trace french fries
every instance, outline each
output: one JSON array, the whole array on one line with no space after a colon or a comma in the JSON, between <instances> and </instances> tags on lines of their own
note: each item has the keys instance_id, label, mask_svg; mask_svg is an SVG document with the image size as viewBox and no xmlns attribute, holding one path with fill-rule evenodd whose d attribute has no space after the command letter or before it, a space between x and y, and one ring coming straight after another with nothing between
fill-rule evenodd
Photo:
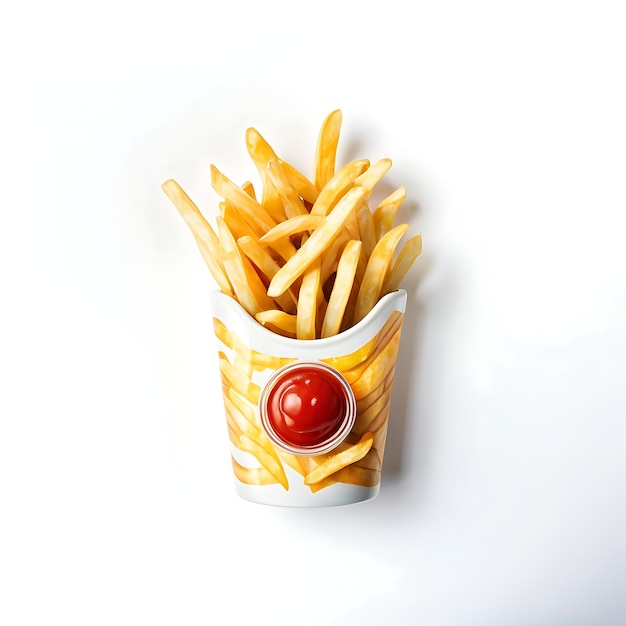
<instances>
[{"instance_id":1,"label":"french fries","mask_svg":"<svg viewBox=\"0 0 626 626\"><path fill-rule=\"evenodd\" d=\"M237 300L248 313L276 333L294 337L293 324L268 311L281 311L296 318L297 337L311 339L332 336L359 322L384 294L396 290L422 250L421 235L414 235L402 245L401 241L408 229L408 224L393 225L398 209L406 197L405 187L399 187L370 210L368 200L378 184L391 168L391 159L384 158L372 163L367 159L357 159L338 166L338 149L342 120L341 110L334 110L324 119L317 140L311 177L301 172L280 156L254 127L246 131L246 149L261 181L258 193L250 180L238 185L214 165L210 167L211 186L222 199L216 231L175 180L163 182L162 189L179 211L193 234L202 255L220 289ZM321 265L318 282L310 276L319 261ZM359 243L358 266L353 252ZM301 298L302 284L308 292Z\"/></svg>"},{"instance_id":2,"label":"french fries","mask_svg":"<svg viewBox=\"0 0 626 626\"><path fill-rule=\"evenodd\" d=\"M392 159L384 158L372 162L365 158L338 164L338 150L342 120L341 110L334 110L324 120L317 139L311 175L303 174L280 155L254 127L246 130L246 148L260 181L237 184L214 165L210 166L210 184L221 199L214 229L177 181L169 179L161 187L191 231L202 256L220 290L240 304L249 315L271 332L291 339L307 341L333 337L364 320L383 296L396 290L422 251L421 233L403 240L410 227L407 223L394 224L399 208L407 196L405 187L399 187L370 209L372 193L392 167ZM219 356L228 434L237 454L232 457L233 473L241 483L289 489L289 473L298 475L313 494L339 482L369 487L379 483L403 314L397 311L391 314L377 334L351 353L323 360L343 376L356 400L356 420L350 434L338 447L319 457L293 454L273 446L258 415L262 389L255 381L258 373L279 369L295 360L256 352L226 326L225 320L213 319L215 334L224 347Z\"/></svg>"}]
</instances>

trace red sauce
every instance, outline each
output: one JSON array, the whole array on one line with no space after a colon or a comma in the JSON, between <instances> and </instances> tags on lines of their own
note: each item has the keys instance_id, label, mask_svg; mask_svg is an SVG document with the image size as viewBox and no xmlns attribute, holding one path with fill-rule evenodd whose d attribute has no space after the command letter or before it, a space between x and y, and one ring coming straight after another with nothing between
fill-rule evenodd
<instances>
[{"instance_id":1,"label":"red sauce","mask_svg":"<svg viewBox=\"0 0 626 626\"><path fill-rule=\"evenodd\" d=\"M309 447L320 445L337 433L343 425L348 409L348 398L342 383L330 371L312 366L305 366L285 371L275 383L267 398L267 418L276 435L290 446Z\"/></svg>"}]
</instances>

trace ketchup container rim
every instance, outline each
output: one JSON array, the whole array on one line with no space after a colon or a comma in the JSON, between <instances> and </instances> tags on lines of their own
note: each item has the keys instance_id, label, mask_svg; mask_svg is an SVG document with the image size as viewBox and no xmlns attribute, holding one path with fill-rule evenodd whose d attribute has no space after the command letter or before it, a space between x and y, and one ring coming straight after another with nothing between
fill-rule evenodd
<instances>
[{"instance_id":1,"label":"ketchup container rim","mask_svg":"<svg viewBox=\"0 0 626 626\"><path fill-rule=\"evenodd\" d=\"M301 456L312 456L326 453L332 450L345 440L355 424L357 413L357 402L351 387L343 375L330 365L317 360L306 360L302 359L286 365L276 370L266 382L259 397L259 410L262 427L270 440L277 446L290 453ZM342 424L334 433L325 440L314 446L300 446L287 442L277 434L271 423L267 411L268 399L273 389L287 371L310 368L323 370L333 376L339 384L344 392L345 400L345 412Z\"/></svg>"}]
</instances>

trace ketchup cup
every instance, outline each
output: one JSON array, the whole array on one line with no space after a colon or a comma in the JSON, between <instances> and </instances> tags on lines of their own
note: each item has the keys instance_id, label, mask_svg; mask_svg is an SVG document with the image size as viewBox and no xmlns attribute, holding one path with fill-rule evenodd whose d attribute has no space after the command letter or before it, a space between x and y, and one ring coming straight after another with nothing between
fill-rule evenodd
<instances>
[{"instance_id":1,"label":"ketchup cup","mask_svg":"<svg viewBox=\"0 0 626 626\"><path fill-rule=\"evenodd\" d=\"M261 504L295 507L321 507L351 504L372 499L379 493L387 428L391 413L391 395L406 301L406 291L399 290L383 297L364 319L354 326L333 337L310 340L300 340L283 337L262 326L232 298L218 290L211 293L211 307L219 357L225 414L228 428L236 493L244 499Z\"/></svg>"},{"instance_id":2,"label":"ketchup cup","mask_svg":"<svg viewBox=\"0 0 626 626\"><path fill-rule=\"evenodd\" d=\"M274 445L292 454L307 456L315 456L331 451L345 440L355 424L357 406L354 394L346 379L336 370L322 362L306 361L297 361L276 371L267 382L260 396L259 406L261 423L265 432Z\"/></svg>"}]
</instances>

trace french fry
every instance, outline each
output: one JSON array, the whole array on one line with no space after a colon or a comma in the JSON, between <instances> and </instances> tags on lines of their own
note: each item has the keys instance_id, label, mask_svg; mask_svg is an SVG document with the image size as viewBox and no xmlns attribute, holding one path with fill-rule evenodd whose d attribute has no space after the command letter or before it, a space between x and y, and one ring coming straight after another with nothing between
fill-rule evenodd
<instances>
[{"instance_id":1,"label":"french fry","mask_svg":"<svg viewBox=\"0 0 626 626\"><path fill-rule=\"evenodd\" d=\"M246 193L252 198L257 201L257 198L253 183L250 181L246 181L241 185L241 189Z\"/></svg>"},{"instance_id":2,"label":"french fry","mask_svg":"<svg viewBox=\"0 0 626 626\"><path fill-rule=\"evenodd\" d=\"M363 252L366 258L369 258L375 246L377 241L373 216L368 203L363 203L357 212L357 220L359 229L359 233L363 246Z\"/></svg>"},{"instance_id":3,"label":"french fry","mask_svg":"<svg viewBox=\"0 0 626 626\"><path fill-rule=\"evenodd\" d=\"M393 380L393 371L391 371L383 382L364 397L357 401L357 419L375 402L381 397L381 395L387 392Z\"/></svg>"},{"instance_id":4,"label":"french fry","mask_svg":"<svg viewBox=\"0 0 626 626\"><path fill-rule=\"evenodd\" d=\"M391 390L387 388L370 407L358 416L357 420L354 427L354 431L357 435L368 431L376 431L382 420L385 420L388 414L391 400Z\"/></svg>"},{"instance_id":5,"label":"french fry","mask_svg":"<svg viewBox=\"0 0 626 626\"><path fill-rule=\"evenodd\" d=\"M382 296L397 290L402 280L408 271L422 251L422 238L421 234L416 234L405 242L393 266L384 281L381 290Z\"/></svg>"},{"instance_id":6,"label":"french fry","mask_svg":"<svg viewBox=\"0 0 626 626\"><path fill-rule=\"evenodd\" d=\"M357 401L367 395L370 391L378 386L386 377L395 365L400 339L400 328L382 350L357 380L350 384Z\"/></svg>"},{"instance_id":7,"label":"french fry","mask_svg":"<svg viewBox=\"0 0 626 626\"><path fill-rule=\"evenodd\" d=\"M390 340L396 333L400 329L402 320L402 314L395 310L389 317L377 335L354 352L347 355L340 356L324 359L326 363L339 370L348 381L351 384L358 379L377 357Z\"/></svg>"},{"instance_id":8,"label":"french fry","mask_svg":"<svg viewBox=\"0 0 626 626\"><path fill-rule=\"evenodd\" d=\"M372 446L374 441L374 437L373 433L365 433L357 443L347 448L336 454L331 454L306 474L304 481L305 485L312 485L319 482L343 468L361 459L368 453Z\"/></svg>"},{"instance_id":9,"label":"french fry","mask_svg":"<svg viewBox=\"0 0 626 626\"><path fill-rule=\"evenodd\" d=\"M376 162L355 179L354 184L357 186L362 187L368 190L368 197L374 188L387 172L388 172L392 165L391 159L383 158Z\"/></svg>"},{"instance_id":10,"label":"french fry","mask_svg":"<svg viewBox=\"0 0 626 626\"><path fill-rule=\"evenodd\" d=\"M334 482L338 482L366 487L373 487L379 484L381 480L381 471L379 470L369 468L359 467L354 464L349 466L345 467L338 471L330 477Z\"/></svg>"},{"instance_id":11,"label":"french fry","mask_svg":"<svg viewBox=\"0 0 626 626\"><path fill-rule=\"evenodd\" d=\"M315 185L318 189L322 189L327 182L331 179L335 172L335 167L339 137L342 121L342 114L340 110L335 110L329 114L324 121L319 134L315 157L315 172L314 181Z\"/></svg>"},{"instance_id":12,"label":"french fry","mask_svg":"<svg viewBox=\"0 0 626 626\"><path fill-rule=\"evenodd\" d=\"M289 218L278 224L264 234L259 240L262 243L270 243L275 242L281 239L286 239L293 235L317 228L323 220L322 216L305 213Z\"/></svg>"},{"instance_id":13,"label":"french fry","mask_svg":"<svg viewBox=\"0 0 626 626\"><path fill-rule=\"evenodd\" d=\"M266 168L268 179L273 185L281 199L286 217L289 218L301 215L308 215L308 212L299 196L292 186L287 176L281 163L277 159L269 160Z\"/></svg>"},{"instance_id":14,"label":"french fry","mask_svg":"<svg viewBox=\"0 0 626 626\"><path fill-rule=\"evenodd\" d=\"M376 417L371 421L368 429L376 435L377 435L381 429L386 428L390 412L391 399L389 401ZM377 443L375 438L374 447L376 448Z\"/></svg>"},{"instance_id":15,"label":"french fry","mask_svg":"<svg viewBox=\"0 0 626 626\"><path fill-rule=\"evenodd\" d=\"M379 459L382 467L383 462L384 458L384 449L388 432L388 428L385 426L384 428L380 428L374 437L374 443L372 447Z\"/></svg>"},{"instance_id":16,"label":"french fry","mask_svg":"<svg viewBox=\"0 0 626 626\"><path fill-rule=\"evenodd\" d=\"M355 385L357 382L374 363L401 329L401 318L396 320L393 324L387 326L378 335L371 353L360 363L351 369L343 371L344 376L350 385ZM371 395L369 394L377 388L372 387L366 395ZM364 400L364 397L359 397L358 400Z\"/></svg>"},{"instance_id":17,"label":"french fry","mask_svg":"<svg viewBox=\"0 0 626 626\"><path fill-rule=\"evenodd\" d=\"M278 159L274 150L257 129L251 127L246 130L245 136L246 146L249 154L253 162L262 181L265 182L267 164L272 160Z\"/></svg>"},{"instance_id":18,"label":"french fry","mask_svg":"<svg viewBox=\"0 0 626 626\"><path fill-rule=\"evenodd\" d=\"M211 273L222 291L232 296L233 291L231 284L220 258L218 238L211 226L202 215L197 207L176 181L170 179L163 183L162 188L179 212L194 235L203 257L208 266Z\"/></svg>"},{"instance_id":19,"label":"french fry","mask_svg":"<svg viewBox=\"0 0 626 626\"><path fill-rule=\"evenodd\" d=\"M381 470L381 462L379 457L373 445L369 452L361 459L353 464L353 466L365 469Z\"/></svg>"},{"instance_id":20,"label":"french fry","mask_svg":"<svg viewBox=\"0 0 626 626\"><path fill-rule=\"evenodd\" d=\"M352 290L361 252L361 241L357 240L349 240L345 246L341 255L337 268L336 276L332 291L328 303L321 332L321 338L329 337L338 334L342 324L343 318L349 297Z\"/></svg>"},{"instance_id":21,"label":"french fry","mask_svg":"<svg viewBox=\"0 0 626 626\"><path fill-rule=\"evenodd\" d=\"M380 202L373 213L373 219L375 230L375 235L377 240L381 239L392 227L397 212L401 204L406 198L406 191L404 187L400 187Z\"/></svg>"},{"instance_id":22,"label":"french fry","mask_svg":"<svg viewBox=\"0 0 626 626\"><path fill-rule=\"evenodd\" d=\"M263 310L276 306L274 299L268 297L266 291L266 287L259 274L255 269L253 265L245 254L241 250L237 244L248 283L250 289L256 301ZM285 292L282 296L287 296Z\"/></svg>"},{"instance_id":23,"label":"french fry","mask_svg":"<svg viewBox=\"0 0 626 626\"><path fill-rule=\"evenodd\" d=\"M346 229L342 229L341 231L327 249L321 259L322 263L321 270L321 281L323 285L336 271L344 248L347 243L351 239Z\"/></svg>"},{"instance_id":24,"label":"french fry","mask_svg":"<svg viewBox=\"0 0 626 626\"><path fill-rule=\"evenodd\" d=\"M245 420L253 427L255 432L262 432L254 409L250 400L248 399L234 388L227 385L224 389L224 393L225 397ZM253 436L247 429L243 429L248 435Z\"/></svg>"},{"instance_id":25,"label":"french fry","mask_svg":"<svg viewBox=\"0 0 626 626\"><path fill-rule=\"evenodd\" d=\"M271 310L261 311L255 315L255 319L264 326L268 327L281 335L293 338L296 338L297 332L297 315L287 313L282 310L271 309Z\"/></svg>"},{"instance_id":26,"label":"french fry","mask_svg":"<svg viewBox=\"0 0 626 626\"><path fill-rule=\"evenodd\" d=\"M221 263L207 247L204 242L198 236L194 235L200 252L211 273L223 292L233 297L234 297L233 289Z\"/></svg>"},{"instance_id":27,"label":"french fry","mask_svg":"<svg viewBox=\"0 0 626 626\"><path fill-rule=\"evenodd\" d=\"M317 304L321 286L320 279L321 267L321 263L318 257L305 272L303 278L299 293L297 309L296 332L297 339L304 340L310 340L315 339L316 335Z\"/></svg>"},{"instance_id":28,"label":"french fry","mask_svg":"<svg viewBox=\"0 0 626 626\"><path fill-rule=\"evenodd\" d=\"M373 445L369 452L360 460L339 470L321 481L310 486L311 491L315 493L338 482L348 484L370 487L380 484L382 463L378 454Z\"/></svg>"},{"instance_id":29,"label":"french fry","mask_svg":"<svg viewBox=\"0 0 626 626\"><path fill-rule=\"evenodd\" d=\"M263 437L263 432L252 422L244 414L235 404L232 400L238 395L230 393L227 387L225 387L223 396L228 426L238 438L234 445L238 446L238 440L244 434L260 443Z\"/></svg>"},{"instance_id":30,"label":"french fry","mask_svg":"<svg viewBox=\"0 0 626 626\"><path fill-rule=\"evenodd\" d=\"M257 223L265 230L268 230L275 225L275 221L267 212L265 208L228 178L213 165L211 165L211 183L215 191L221 196L230 204L242 212L248 222Z\"/></svg>"},{"instance_id":31,"label":"french fry","mask_svg":"<svg viewBox=\"0 0 626 626\"><path fill-rule=\"evenodd\" d=\"M240 437L242 433L237 427L229 418L227 413L227 429L230 440L233 446L237 447L239 441L239 437Z\"/></svg>"},{"instance_id":32,"label":"french fry","mask_svg":"<svg viewBox=\"0 0 626 626\"><path fill-rule=\"evenodd\" d=\"M277 222L285 218L284 211L276 190L272 185L268 185L267 166L270 161L275 161L279 162L290 185L302 199L310 204L314 203L319 193L311 181L297 169L290 164L279 158L273 149L257 130L249 127L246 132L246 144L250 155L264 184L264 189L269 186L272 193L272 204L276 203L281 208L277 208ZM268 198L264 198L262 205L268 204Z\"/></svg>"},{"instance_id":33,"label":"french fry","mask_svg":"<svg viewBox=\"0 0 626 626\"><path fill-rule=\"evenodd\" d=\"M355 180L369 168L370 164L369 160L364 159L349 162L339 169L336 173L321 190L317 198L310 211L311 215L319 215L323 216L328 215L337 203L353 185Z\"/></svg>"},{"instance_id":34,"label":"french fry","mask_svg":"<svg viewBox=\"0 0 626 626\"><path fill-rule=\"evenodd\" d=\"M265 276L269 282L278 270L279 266L275 259L269 253L259 242L255 237L249 235L241 237L236 241L241 250L248 258ZM296 308L297 300L292 291L288 290L275 299L285 313L294 313Z\"/></svg>"},{"instance_id":35,"label":"french fry","mask_svg":"<svg viewBox=\"0 0 626 626\"><path fill-rule=\"evenodd\" d=\"M248 128L246 132L246 145L250 156L256 167L261 180L262 188L262 195L260 203L274 221L279 222L286 218L282 201L276 189L267 176L266 168L269 161L277 158L273 149L257 130L253 128Z\"/></svg>"},{"instance_id":36,"label":"french fry","mask_svg":"<svg viewBox=\"0 0 626 626\"><path fill-rule=\"evenodd\" d=\"M241 395L254 404L258 403L260 395L260 389L258 385L250 380L231 364L226 355L220 351L219 358L220 370L224 380L228 384L233 388Z\"/></svg>"},{"instance_id":37,"label":"french fry","mask_svg":"<svg viewBox=\"0 0 626 626\"><path fill-rule=\"evenodd\" d=\"M292 187L301 198L307 203L312 206L316 201L319 195L319 191L309 179L292 165L280 159L279 161L282 166L285 175Z\"/></svg>"},{"instance_id":38,"label":"french fry","mask_svg":"<svg viewBox=\"0 0 626 626\"><path fill-rule=\"evenodd\" d=\"M395 248L408 229L408 224L400 224L383 236L376 245L367 263L365 274L360 286L354 314L354 323L357 323L366 316L373 307L380 297L383 283L389 267L392 262Z\"/></svg>"},{"instance_id":39,"label":"french fry","mask_svg":"<svg viewBox=\"0 0 626 626\"><path fill-rule=\"evenodd\" d=\"M272 301L264 292L264 286L254 288L258 280L258 275L252 273L242 257L241 252L231 232L222 218L217 217L218 233L222 264L230 279L236 298L247 312L252 315L264 309L274 308Z\"/></svg>"}]
</instances>

